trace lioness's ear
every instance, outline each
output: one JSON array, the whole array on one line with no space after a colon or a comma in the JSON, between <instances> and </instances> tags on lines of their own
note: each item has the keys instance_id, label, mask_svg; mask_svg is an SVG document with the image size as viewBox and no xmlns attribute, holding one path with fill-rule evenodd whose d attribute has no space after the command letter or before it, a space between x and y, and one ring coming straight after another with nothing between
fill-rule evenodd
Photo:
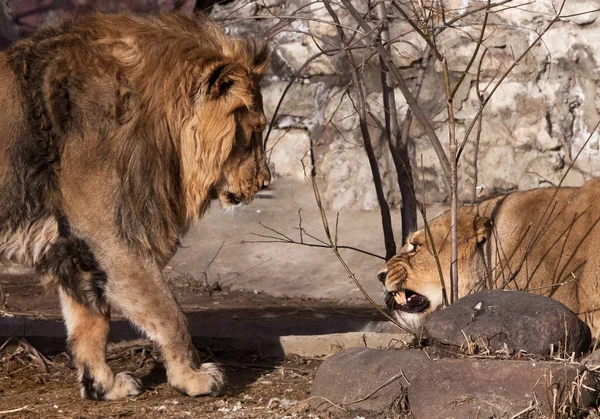
<instances>
[{"instance_id":1,"label":"lioness's ear","mask_svg":"<svg viewBox=\"0 0 600 419\"><path fill-rule=\"evenodd\" d=\"M487 240L490 236L492 229L492 224L490 219L482 216L476 215L474 221L474 227L476 238L476 242L477 246L481 246L486 243Z\"/></svg>"},{"instance_id":2,"label":"lioness's ear","mask_svg":"<svg viewBox=\"0 0 600 419\"><path fill-rule=\"evenodd\" d=\"M225 95L230 91L234 84L234 81L232 75L233 66L226 64L221 64L214 67L206 78L206 92L208 97L212 99L217 99Z\"/></svg>"}]
</instances>

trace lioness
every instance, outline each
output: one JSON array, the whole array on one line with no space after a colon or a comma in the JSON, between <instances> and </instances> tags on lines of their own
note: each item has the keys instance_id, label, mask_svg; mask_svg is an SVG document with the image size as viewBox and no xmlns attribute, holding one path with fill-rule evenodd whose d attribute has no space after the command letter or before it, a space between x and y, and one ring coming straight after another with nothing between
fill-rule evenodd
<instances>
[{"instance_id":1,"label":"lioness","mask_svg":"<svg viewBox=\"0 0 600 419\"><path fill-rule=\"evenodd\" d=\"M35 268L48 285L58 287L73 360L78 369L82 397L99 400L117 399L141 393L141 382L129 373L114 374L105 361L111 307L115 307L159 346L171 386L190 396L219 393L225 377L215 364L201 365L187 328L186 319L160 273L177 248L178 239L202 216L214 196L226 207L250 202L258 191L269 184L270 175L264 156L262 132L266 125L258 83L267 66L267 50L246 41L230 39L207 18L170 14L154 16L94 14L67 21L56 28L44 29L0 54L0 262L6 265L19 264Z\"/></svg>"},{"instance_id":2,"label":"lioness","mask_svg":"<svg viewBox=\"0 0 600 419\"><path fill-rule=\"evenodd\" d=\"M594 314L600 307L600 202L600 180L592 180L580 187L545 188L515 193L487 200L474 207L460 207L457 219L459 297L484 288L501 288L527 290L557 299L586 321L594 334L600 327L600 321L594 319ZM449 293L451 249L450 238L450 213L446 212L428 223L435 247L424 229L411 234L399 253L387 262L378 273L379 280L383 281L387 304L402 325L417 332L426 314L442 307L442 287L434 253L438 253L445 286Z\"/></svg>"}]
</instances>

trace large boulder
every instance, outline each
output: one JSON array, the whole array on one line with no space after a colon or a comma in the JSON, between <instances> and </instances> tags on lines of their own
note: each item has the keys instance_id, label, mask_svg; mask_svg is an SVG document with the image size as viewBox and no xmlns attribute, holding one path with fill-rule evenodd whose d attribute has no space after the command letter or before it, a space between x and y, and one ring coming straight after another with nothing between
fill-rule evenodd
<instances>
[{"instance_id":1,"label":"large boulder","mask_svg":"<svg viewBox=\"0 0 600 419\"><path fill-rule=\"evenodd\" d=\"M407 386L414 379L421 368L431 362L430 358L422 351L416 350L384 350L361 348L351 348L340 352L326 359L317 371L313 383L310 401L312 408L338 411L340 407L347 410L358 410L374 412L388 411L397 401L405 395Z\"/></svg>"},{"instance_id":2,"label":"large boulder","mask_svg":"<svg viewBox=\"0 0 600 419\"><path fill-rule=\"evenodd\" d=\"M530 417L571 417L576 411L595 406L597 398L598 383L594 375L581 365L564 362L544 362L504 360L458 359L445 358L426 364L411 382L408 392L409 405L414 418L449 418Z\"/></svg>"},{"instance_id":3,"label":"large boulder","mask_svg":"<svg viewBox=\"0 0 600 419\"><path fill-rule=\"evenodd\" d=\"M589 369L594 371L598 371L599 368L600 370L600 349L597 349L592 352L580 360L580 363L585 366Z\"/></svg>"},{"instance_id":4,"label":"large boulder","mask_svg":"<svg viewBox=\"0 0 600 419\"><path fill-rule=\"evenodd\" d=\"M579 355L588 351L591 340L591 333L589 327L564 305L555 300L535 294L513 291L494 290L481 292L467 296L444 309L429 315L424 324L425 334L434 341L450 345L467 347L474 344L492 351L502 350L507 347L512 354L521 350L531 354L548 355L553 351L555 354L566 349L566 353Z\"/></svg>"}]
</instances>

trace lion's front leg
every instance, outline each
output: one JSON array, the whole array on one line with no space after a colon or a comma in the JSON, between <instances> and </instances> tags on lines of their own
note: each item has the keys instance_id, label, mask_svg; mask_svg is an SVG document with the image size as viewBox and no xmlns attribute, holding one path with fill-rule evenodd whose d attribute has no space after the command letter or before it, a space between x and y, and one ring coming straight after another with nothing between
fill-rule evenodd
<instances>
[{"instance_id":1,"label":"lion's front leg","mask_svg":"<svg viewBox=\"0 0 600 419\"><path fill-rule=\"evenodd\" d=\"M108 268L109 274L107 295L111 305L118 308L128 319L142 330L151 339L158 344L166 368L169 384L179 391L190 396L213 395L219 394L225 384L225 376L217 365L210 363L199 365L198 355L192 343L185 316L168 287L157 264L152 261L141 261L135 256L121 253L117 259L113 259Z\"/></svg>"},{"instance_id":2,"label":"lion's front leg","mask_svg":"<svg viewBox=\"0 0 600 419\"><path fill-rule=\"evenodd\" d=\"M82 398L96 400L112 400L139 395L142 391L141 382L129 373L125 372L115 375L106 362L106 346L109 329L110 318L94 311L79 303L67 294L64 290L60 289L61 306L68 333L68 339L75 366L77 366Z\"/></svg>"}]
</instances>

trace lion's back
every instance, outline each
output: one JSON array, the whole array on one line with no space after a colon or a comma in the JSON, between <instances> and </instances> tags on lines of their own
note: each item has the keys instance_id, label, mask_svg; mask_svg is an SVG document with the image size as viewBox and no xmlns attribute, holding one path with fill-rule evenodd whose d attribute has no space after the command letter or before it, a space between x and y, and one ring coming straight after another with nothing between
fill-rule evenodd
<instances>
[{"instance_id":1,"label":"lion's back","mask_svg":"<svg viewBox=\"0 0 600 419\"><path fill-rule=\"evenodd\" d=\"M23 113L21 100L18 88L17 80L14 73L8 64L6 53L2 52L0 56L0 109L3 109L0 113L0 184L2 184L3 175L9 169L10 163L8 160L8 151L11 145L23 132L25 123Z\"/></svg>"}]
</instances>

